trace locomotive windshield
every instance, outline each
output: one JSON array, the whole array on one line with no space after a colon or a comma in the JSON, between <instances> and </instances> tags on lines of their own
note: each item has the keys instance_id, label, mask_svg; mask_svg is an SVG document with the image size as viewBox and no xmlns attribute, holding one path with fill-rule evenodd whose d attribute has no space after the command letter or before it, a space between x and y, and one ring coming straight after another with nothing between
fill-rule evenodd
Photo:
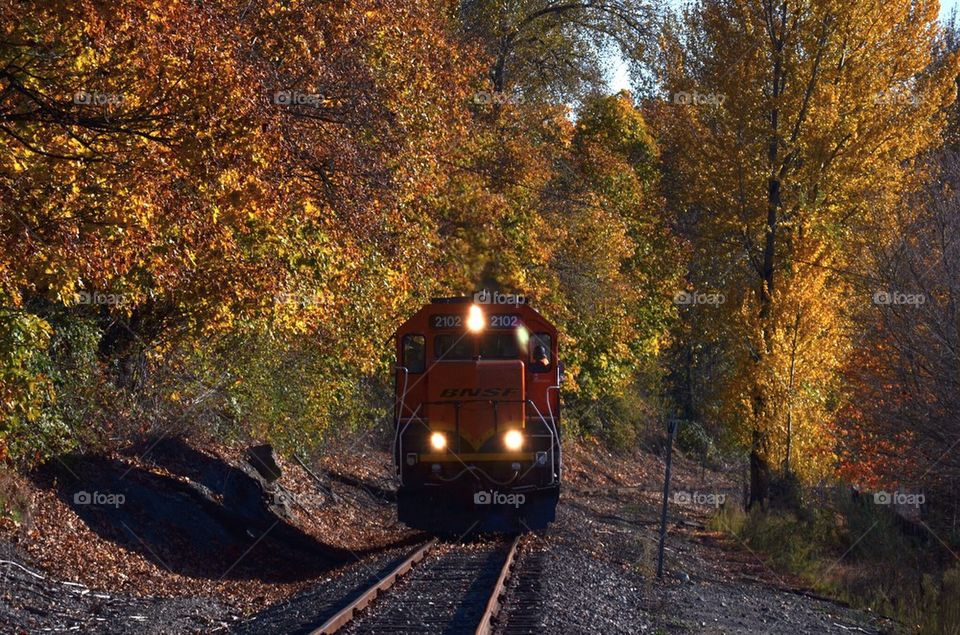
<instances>
[{"instance_id":1,"label":"locomotive windshield","mask_svg":"<svg viewBox=\"0 0 960 635\"><path fill-rule=\"evenodd\" d=\"M471 359L474 355L474 343L473 338L463 334L442 334L436 336L434 340L434 348L436 359L453 360L460 360Z\"/></svg>"},{"instance_id":2,"label":"locomotive windshield","mask_svg":"<svg viewBox=\"0 0 960 635\"><path fill-rule=\"evenodd\" d=\"M511 331L506 333L487 333L480 338L480 357L488 359L517 359L520 355L517 338Z\"/></svg>"},{"instance_id":3,"label":"locomotive windshield","mask_svg":"<svg viewBox=\"0 0 960 635\"><path fill-rule=\"evenodd\" d=\"M434 340L434 347L436 358L446 360L462 360L471 359L479 354L480 359L519 359L523 357L515 334L511 332L502 332L498 333L485 333L478 338L467 334L441 334L436 336Z\"/></svg>"}]
</instances>

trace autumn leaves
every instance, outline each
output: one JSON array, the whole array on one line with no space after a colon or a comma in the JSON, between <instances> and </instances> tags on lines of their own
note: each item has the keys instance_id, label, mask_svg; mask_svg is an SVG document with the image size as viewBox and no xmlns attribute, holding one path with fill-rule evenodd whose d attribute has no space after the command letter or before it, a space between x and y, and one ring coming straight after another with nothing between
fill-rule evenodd
<instances>
[{"instance_id":1,"label":"autumn leaves","mask_svg":"<svg viewBox=\"0 0 960 635\"><path fill-rule=\"evenodd\" d=\"M839 458L855 455L845 432L880 416L850 402L868 384L872 395L892 376L905 383L909 370L869 355L869 342L889 344L893 323L915 342L899 303L873 304L873 293L921 293L875 279L894 270L887 249L909 231L934 236L947 216L930 225L904 209L925 209L944 198L926 191L920 208L910 196L937 179L936 164L919 160L940 148L955 94L956 57L942 48L934 2L705 2L663 21L643 2L466 2L255 3L237 2L1 3L0 76L0 437L24 463L124 424L126 430L152 430L158 403L165 419L299 447L319 445L330 431L389 421L389 336L400 319L431 296L489 289L529 296L564 331L570 413L640 390L659 410L677 410L753 451L759 484L784 468L814 480L831 474ZM614 51L649 84L646 93L609 95L602 66ZM94 422L78 403L97 404ZM934 291L924 310L942 306Z\"/></svg>"},{"instance_id":2,"label":"autumn leaves","mask_svg":"<svg viewBox=\"0 0 960 635\"><path fill-rule=\"evenodd\" d=\"M843 377L854 348L863 346L862 334L877 317L870 285L877 245L887 244L904 192L931 176L922 158L938 148L956 90L957 56L938 48L937 3L862 3L710 2L692 9L664 50L664 85L675 94L724 95L723 101L687 100L655 119L668 154L665 169L676 197L671 201L681 218L688 219L694 276L720 287L728 298L715 312L688 311L690 346L722 349L722 363L692 369L693 374L711 373L710 388L690 406L696 417L717 417L751 449L755 501L765 502L771 472L794 471L809 479L829 478L837 464L837 430L849 425L839 413L847 399L859 398Z\"/></svg>"}]
</instances>

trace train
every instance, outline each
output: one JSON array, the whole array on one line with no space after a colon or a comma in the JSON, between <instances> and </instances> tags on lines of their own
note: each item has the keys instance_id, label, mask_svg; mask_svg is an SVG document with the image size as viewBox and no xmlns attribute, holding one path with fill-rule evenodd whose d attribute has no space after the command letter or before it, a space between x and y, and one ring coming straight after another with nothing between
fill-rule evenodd
<instances>
[{"instance_id":1,"label":"train","mask_svg":"<svg viewBox=\"0 0 960 635\"><path fill-rule=\"evenodd\" d=\"M438 533L501 532L526 532L545 528L554 519L559 498L562 470L560 411L563 375L557 329L534 309L523 294L482 291L463 297L433 298L395 331L396 356L394 432L393 451L397 482L397 512L399 521L412 528Z\"/></svg>"}]
</instances>

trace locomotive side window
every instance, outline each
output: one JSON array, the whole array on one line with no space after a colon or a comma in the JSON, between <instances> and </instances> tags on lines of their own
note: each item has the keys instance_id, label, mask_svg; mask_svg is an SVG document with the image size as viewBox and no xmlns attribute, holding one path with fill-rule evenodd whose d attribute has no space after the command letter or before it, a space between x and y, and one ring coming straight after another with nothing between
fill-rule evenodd
<instances>
[{"instance_id":1,"label":"locomotive side window","mask_svg":"<svg viewBox=\"0 0 960 635\"><path fill-rule=\"evenodd\" d=\"M403 354L402 365L406 367L409 373L422 373L425 369L425 336L409 334L404 336L403 341Z\"/></svg>"},{"instance_id":2,"label":"locomotive side window","mask_svg":"<svg viewBox=\"0 0 960 635\"><path fill-rule=\"evenodd\" d=\"M451 360L463 360L473 358L474 354L473 339L468 337L464 334L442 334L436 336L434 340L434 352L436 359Z\"/></svg>"},{"instance_id":3,"label":"locomotive side window","mask_svg":"<svg viewBox=\"0 0 960 635\"><path fill-rule=\"evenodd\" d=\"M520 357L517 338L513 332L506 333L490 333L484 334L480 341L480 354L481 358L494 359L516 359Z\"/></svg>"},{"instance_id":4,"label":"locomotive side window","mask_svg":"<svg viewBox=\"0 0 960 635\"><path fill-rule=\"evenodd\" d=\"M551 368L551 357L552 343L550 335L546 333L537 333L531 339L530 344L530 370L533 372L548 372Z\"/></svg>"}]
</instances>

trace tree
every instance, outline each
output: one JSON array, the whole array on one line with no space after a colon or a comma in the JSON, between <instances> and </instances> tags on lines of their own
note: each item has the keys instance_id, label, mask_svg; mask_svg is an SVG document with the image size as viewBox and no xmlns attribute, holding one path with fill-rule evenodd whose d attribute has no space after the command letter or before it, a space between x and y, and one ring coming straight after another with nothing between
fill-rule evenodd
<instances>
[{"instance_id":1,"label":"tree","mask_svg":"<svg viewBox=\"0 0 960 635\"><path fill-rule=\"evenodd\" d=\"M687 12L678 37L667 37L664 49L664 83L672 104L660 106L659 131L676 177L674 205L694 219L696 260L711 268L726 294L726 328L749 354L734 369L737 389L725 403L729 422L742 418L751 453L751 504L767 502L773 457L772 436L786 414L775 398L778 320L789 319L778 305L785 289L806 287L803 279L817 268L840 269L871 240L865 232L887 223L883 211L910 176L909 162L934 145L944 122L942 114L955 95L956 57L936 66L931 63L938 32L936 2L791 2L774 0L721 2L707 0ZM838 372L840 359L829 365ZM827 323L835 321L818 310Z\"/></svg>"},{"instance_id":2,"label":"tree","mask_svg":"<svg viewBox=\"0 0 960 635\"><path fill-rule=\"evenodd\" d=\"M125 2L0 2L0 292L2 333L24 350L3 353L3 394L20 395L10 412L29 415L47 386L33 358L50 359L45 342L55 319L93 320L100 330L98 352L113 381L126 390L158 389L158 403L223 397L235 379L254 370L238 364L210 364L218 345L297 341L301 352L331 363L311 365L333 375L352 362L352 377L373 372L396 318L430 291L422 263L438 260L430 231L430 199L447 168L437 157L463 133L474 75L473 49L453 38L449 7L430 2L317 3L309 0L275 5ZM265 414L252 406L241 413L248 420ZM303 380L323 384L323 373L310 373ZM332 395L310 385L317 402ZM246 405L267 402L256 395Z\"/></svg>"},{"instance_id":3,"label":"tree","mask_svg":"<svg viewBox=\"0 0 960 635\"><path fill-rule=\"evenodd\" d=\"M861 301L857 315L864 325L863 337L844 369L853 396L836 425L842 440L840 470L844 476L862 487L887 488L909 487L939 494L928 497L933 507L946 516L954 516L957 509L947 510L947 501L957 502L954 494L960 477L960 459L954 450L960 439L957 423L960 412L960 315L957 302L960 290L960 159L954 151L944 151L922 167L929 180L920 192L904 194L891 230L896 239L873 246L868 278L858 288Z\"/></svg>"},{"instance_id":4,"label":"tree","mask_svg":"<svg viewBox=\"0 0 960 635\"><path fill-rule=\"evenodd\" d=\"M621 394L637 376L652 369L665 342L664 333L674 311L670 304L671 290L675 287L679 263L678 245L666 226L659 188L659 149L642 114L627 91L617 95L588 97L579 114L568 151L562 157L555 179L547 193L550 224L558 228L559 240L550 266L557 274L557 289L570 316L565 322L578 347L568 353L574 366L581 370L579 380L587 398Z\"/></svg>"},{"instance_id":5,"label":"tree","mask_svg":"<svg viewBox=\"0 0 960 635\"><path fill-rule=\"evenodd\" d=\"M514 94L531 99L573 104L586 94L603 90L604 86L604 59L618 54L638 68L654 35L654 12L651 4L643 0L604 0L594 1L544 0L464 0L461 4L461 15L467 35L481 42L492 62L489 73L492 88L498 93Z\"/></svg>"}]
</instances>

